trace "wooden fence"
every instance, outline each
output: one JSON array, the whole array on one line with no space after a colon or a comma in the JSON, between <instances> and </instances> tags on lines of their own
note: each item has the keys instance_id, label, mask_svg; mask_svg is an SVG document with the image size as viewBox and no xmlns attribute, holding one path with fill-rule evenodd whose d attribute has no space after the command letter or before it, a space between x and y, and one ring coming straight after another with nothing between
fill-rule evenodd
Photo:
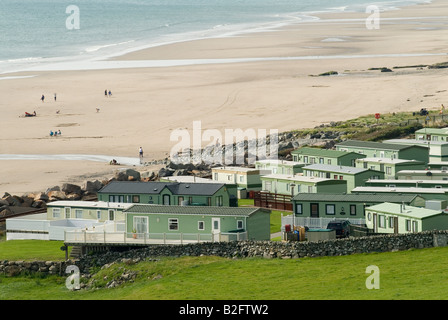
<instances>
[{"instance_id":1,"label":"wooden fence","mask_svg":"<svg viewBox=\"0 0 448 320\"><path fill-rule=\"evenodd\" d=\"M259 207L278 210L293 211L291 199L291 195L286 195L267 192L254 192L254 206Z\"/></svg>"}]
</instances>

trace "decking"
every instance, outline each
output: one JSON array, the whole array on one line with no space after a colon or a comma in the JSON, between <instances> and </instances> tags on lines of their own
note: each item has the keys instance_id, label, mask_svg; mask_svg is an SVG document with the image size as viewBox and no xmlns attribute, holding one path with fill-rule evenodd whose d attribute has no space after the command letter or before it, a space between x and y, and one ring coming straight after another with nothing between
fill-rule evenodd
<instances>
[{"instance_id":1,"label":"decking","mask_svg":"<svg viewBox=\"0 0 448 320\"><path fill-rule=\"evenodd\" d=\"M80 230L75 230L71 231L66 231L64 237L64 243L69 246L78 245L130 245L134 246L156 244L164 245L171 244L185 244L207 242L217 242L240 241L247 240L247 232L231 233L202 234L198 233L194 234L188 233L140 233L114 232L102 231Z\"/></svg>"}]
</instances>

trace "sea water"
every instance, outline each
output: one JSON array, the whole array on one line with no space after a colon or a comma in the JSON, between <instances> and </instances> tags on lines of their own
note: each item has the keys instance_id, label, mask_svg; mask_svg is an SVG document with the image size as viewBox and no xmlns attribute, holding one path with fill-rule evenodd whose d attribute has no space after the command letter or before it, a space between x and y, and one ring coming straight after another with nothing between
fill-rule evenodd
<instances>
[{"instance_id":1,"label":"sea water","mask_svg":"<svg viewBox=\"0 0 448 320\"><path fill-rule=\"evenodd\" d=\"M85 61L114 56L144 48L174 42L235 35L242 32L254 32L268 29L283 25L316 19L313 14L324 12L365 11L368 5L375 4L382 10L389 10L408 5L431 1L417 0L401 0L376 3L364 0L70 0L1 0L0 13L0 73L26 70L38 66L50 66L55 63Z\"/></svg>"}]
</instances>

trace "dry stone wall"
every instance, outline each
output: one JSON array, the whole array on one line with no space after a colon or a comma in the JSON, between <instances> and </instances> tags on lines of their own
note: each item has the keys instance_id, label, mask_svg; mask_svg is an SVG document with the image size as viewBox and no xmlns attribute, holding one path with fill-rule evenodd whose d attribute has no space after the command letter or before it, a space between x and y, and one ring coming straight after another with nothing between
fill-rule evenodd
<instances>
[{"instance_id":1,"label":"dry stone wall","mask_svg":"<svg viewBox=\"0 0 448 320\"><path fill-rule=\"evenodd\" d=\"M290 242L256 241L205 243L182 245L152 245L144 248L118 252L110 250L85 255L79 259L61 262L43 261L36 261L32 262L0 260L0 274L12 276L24 273L40 272L46 274L58 274L63 276L68 265L75 264L80 269L81 273L88 274L90 270L118 261L134 263L164 256L178 257L183 256L219 256L229 258L242 258L257 257L270 259L274 258L289 259L294 258L349 255L362 253L383 252L388 252L446 246L448 242L448 230L441 230L401 235L386 235L330 240L314 242Z\"/></svg>"}]
</instances>

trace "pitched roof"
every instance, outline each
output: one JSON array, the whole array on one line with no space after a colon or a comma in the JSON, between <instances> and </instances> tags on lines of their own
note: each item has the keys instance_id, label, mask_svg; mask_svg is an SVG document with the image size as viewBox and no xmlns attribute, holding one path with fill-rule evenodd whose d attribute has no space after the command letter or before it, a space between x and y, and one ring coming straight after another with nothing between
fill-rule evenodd
<instances>
[{"instance_id":1,"label":"pitched roof","mask_svg":"<svg viewBox=\"0 0 448 320\"><path fill-rule=\"evenodd\" d=\"M291 152L291 154L302 154L314 156L330 157L335 158L347 155L348 154L353 153L351 152L341 151L329 149L325 149L308 147L302 147ZM363 156L359 154L360 158L361 157Z\"/></svg>"},{"instance_id":2,"label":"pitched roof","mask_svg":"<svg viewBox=\"0 0 448 320\"><path fill-rule=\"evenodd\" d=\"M299 175L277 174L269 174L260 177L261 180L271 179L280 180L284 180L297 182L312 183L330 182L339 183L345 183L344 180L337 180L329 178L312 177L308 176Z\"/></svg>"},{"instance_id":3,"label":"pitched roof","mask_svg":"<svg viewBox=\"0 0 448 320\"><path fill-rule=\"evenodd\" d=\"M368 158L359 159L356 161L363 162L370 162L379 163L396 164L400 165L401 164L416 164L420 165L421 164L425 164L425 162L421 161L405 159L401 159L393 158L395 159L387 158L370 157Z\"/></svg>"},{"instance_id":4,"label":"pitched roof","mask_svg":"<svg viewBox=\"0 0 448 320\"><path fill-rule=\"evenodd\" d=\"M131 207L125 210L124 209L124 213L136 213L159 214L175 214L198 215L213 215L240 216L249 216L258 211L263 212L269 213L270 211L265 209L254 207L225 207L203 206L170 206L162 205L140 204L136 204Z\"/></svg>"},{"instance_id":5,"label":"pitched roof","mask_svg":"<svg viewBox=\"0 0 448 320\"><path fill-rule=\"evenodd\" d=\"M48 208L49 207L69 207L76 208L74 207L81 208L79 207L88 208L105 209L112 208L119 209L117 208L125 209L131 206L133 204L127 203L106 202L104 201L83 201L61 200L59 201L55 201L47 203Z\"/></svg>"},{"instance_id":6,"label":"pitched roof","mask_svg":"<svg viewBox=\"0 0 448 320\"><path fill-rule=\"evenodd\" d=\"M381 192L385 193L394 192L401 193L424 194L444 194L448 193L448 188L431 188L425 187L427 188L407 187L384 187L378 186L380 187L370 186L359 186L352 189L352 193L361 192L365 192L372 193Z\"/></svg>"},{"instance_id":7,"label":"pitched roof","mask_svg":"<svg viewBox=\"0 0 448 320\"><path fill-rule=\"evenodd\" d=\"M293 201L323 201L346 202L364 202L368 203L375 202L384 203L382 202L403 203L411 203L419 195L412 195L406 194L402 195L398 194L384 194L364 193L358 194L354 193L346 194L333 194L311 193L299 193L293 197Z\"/></svg>"},{"instance_id":8,"label":"pitched roof","mask_svg":"<svg viewBox=\"0 0 448 320\"><path fill-rule=\"evenodd\" d=\"M395 203L388 203L386 202L366 208L366 210L392 214L397 215L416 218L418 219L422 219L433 216L441 214L443 210L434 210L425 208L421 208L412 206L403 206L399 204Z\"/></svg>"},{"instance_id":9,"label":"pitched roof","mask_svg":"<svg viewBox=\"0 0 448 320\"><path fill-rule=\"evenodd\" d=\"M213 195L226 184L220 183L189 183L167 182L146 182L124 181L113 181L102 188L98 193L143 194L159 194L164 188L168 188L173 194L180 195Z\"/></svg>"},{"instance_id":10,"label":"pitched roof","mask_svg":"<svg viewBox=\"0 0 448 320\"><path fill-rule=\"evenodd\" d=\"M315 170L320 171L335 172L349 174L356 174L368 171L377 171L365 168L359 168L348 166L331 165L321 164L313 164L303 167L303 170Z\"/></svg>"},{"instance_id":11,"label":"pitched roof","mask_svg":"<svg viewBox=\"0 0 448 320\"><path fill-rule=\"evenodd\" d=\"M414 145L418 145L422 146L429 147L432 145L441 145L448 144L448 142L446 141L435 141L412 139L388 139L390 140L385 140L384 143L399 144Z\"/></svg>"},{"instance_id":12,"label":"pitched roof","mask_svg":"<svg viewBox=\"0 0 448 320\"><path fill-rule=\"evenodd\" d=\"M347 140L336 144L336 147L354 147L371 149L390 150L394 150L398 151L406 149L415 147L418 148L425 148L427 147L413 145L385 143L379 142L367 141L351 140Z\"/></svg>"},{"instance_id":13,"label":"pitched roof","mask_svg":"<svg viewBox=\"0 0 448 320\"><path fill-rule=\"evenodd\" d=\"M416 131L415 133L433 134L437 134L446 135L448 134L448 128L446 127L444 128L423 128Z\"/></svg>"}]
</instances>

